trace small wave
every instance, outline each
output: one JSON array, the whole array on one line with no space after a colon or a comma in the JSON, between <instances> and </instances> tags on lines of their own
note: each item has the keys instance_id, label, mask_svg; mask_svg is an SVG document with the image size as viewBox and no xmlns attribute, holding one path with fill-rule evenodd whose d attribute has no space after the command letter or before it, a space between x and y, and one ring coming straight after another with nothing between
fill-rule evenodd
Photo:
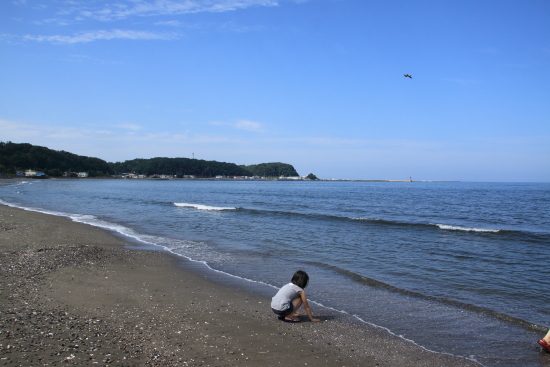
<instances>
[{"instance_id":1,"label":"small wave","mask_svg":"<svg viewBox=\"0 0 550 367\"><path fill-rule=\"evenodd\" d=\"M351 220L368 221L376 221L382 224L394 225L403 226L424 226L431 227L435 226L440 229L447 230L461 231L472 232L495 233L502 232L498 229L483 228L465 227L457 226L442 224L414 223L410 222L402 222L380 219L374 218L352 217L347 218Z\"/></svg>"},{"instance_id":2,"label":"small wave","mask_svg":"<svg viewBox=\"0 0 550 367\"><path fill-rule=\"evenodd\" d=\"M17 186L28 185L32 185L33 183L34 182L26 181L4 181L3 183L2 181L2 186L17 187Z\"/></svg>"},{"instance_id":3,"label":"small wave","mask_svg":"<svg viewBox=\"0 0 550 367\"><path fill-rule=\"evenodd\" d=\"M440 224L436 224L437 227L444 230L469 231L467 232L488 232L495 233L500 232L500 229L491 229L475 228L463 227L455 226Z\"/></svg>"},{"instance_id":4,"label":"small wave","mask_svg":"<svg viewBox=\"0 0 550 367\"><path fill-rule=\"evenodd\" d=\"M174 203L175 206L180 207L191 207L200 210L212 210L216 211L227 210L234 210L238 208L234 207L216 207L205 205L198 204L180 203Z\"/></svg>"}]
</instances>

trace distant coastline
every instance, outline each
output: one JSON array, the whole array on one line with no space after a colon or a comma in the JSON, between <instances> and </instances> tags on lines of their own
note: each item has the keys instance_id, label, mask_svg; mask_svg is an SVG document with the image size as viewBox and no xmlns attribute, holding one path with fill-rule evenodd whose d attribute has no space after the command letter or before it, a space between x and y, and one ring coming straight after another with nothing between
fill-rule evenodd
<instances>
[{"instance_id":1,"label":"distant coastline","mask_svg":"<svg viewBox=\"0 0 550 367\"><path fill-rule=\"evenodd\" d=\"M69 180L125 180L148 181L281 181L285 182L304 181L313 182L311 181L324 182L389 182L400 182L404 183L409 182L425 182L442 183L446 182L451 183L462 182L459 180L404 180L382 179L321 179L313 180L305 178L296 179L280 178L217 178L213 177L205 178L154 178L150 177L142 178L105 177L49 177L48 180ZM20 181L29 180L38 180L39 178L0 175L0 182Z\"/></svg>"}]
</instances>

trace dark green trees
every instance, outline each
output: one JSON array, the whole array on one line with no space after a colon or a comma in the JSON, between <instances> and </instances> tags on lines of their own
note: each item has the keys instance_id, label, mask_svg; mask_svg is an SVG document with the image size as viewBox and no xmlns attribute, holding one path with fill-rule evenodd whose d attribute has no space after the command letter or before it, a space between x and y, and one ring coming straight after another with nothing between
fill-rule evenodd
<instances>
[{"instance_id":1,"label":"dark green trees","mask_svg":"<svg viewBox=\"0 0 550 367\"><path fill-rule=\"evenodd\" d=\"M9 142L0 142L0 173L15 174L16 171L29 169L41 171L52 177L62 176L66 172L88 172L89 177L97 177L114 174L131 173L140 174L149 176L157 174L162 175L174 175L180 178L191 175L200 178L207 178L220 176L254 176L272 178L299 176L292 165L278 162L257 164L248 166L231 163L185 158L172 158L160 157L148 159L136 159L113 163L108 163L98 158L82 156L63 151L52 150L48 148L24 143L20 144Z\"/></svg>"},{"instance_id":2,"label":"dark green trees","mask_svg":"<svg viewBox=\"0 0 550 367\"><path fill-rule=\"evenodd\" d=\"M274 163L264 163L255 165L241 166L249 170L252 176L267 177L288 177L299 176L298 174L292 165L278 162Z\"/></svg>"},{"instance_id":3,"label":"dark green trees","mask_svg":"<svg viewBox=\"0 0 550 367\"><path fill-rule=\"evenodd\" d=\"M19 144L10 142L0 142L0 165L3 165L5 173L15 173L16 170L25 170L30 169L39 170L45 172L52 171L52 176L56 176L60 172L70 171L75 172L88 171L95 171L97 175L104 175L113 173L107 162L98 158L80 156L69 152L52 150L48 148L40 146L36 146L26 143Z\"/></svg>"},{"instance_id":4,"label":"dark green trees","mask_svg":"<svg viewBox=\"0 0 550 367\"><path fill-rule=\"evenodd\" d=\"M186 175L192 175L196 177L205 178L214 177L218 175L225 176L248 176L271 177L273 178L282 176L286 177L293 176L298 176L298 174L292 165L281 163L265 163L247 166L243 165L239 166L233 163L220 162L186 158L163 158L159 157L150 159L135 159L122 162L110 163L111 168L118 174L125 173L130 173L150 175L157 174L164 174L175 175L180 178Z\"/></svg>"},{"instance_id":5,"label":"dark green trees","mask_svg":"<svg viewBox=\"0 0 550 367\"><path fill-rule=\"evenodd\" d=\"M250 172L241 166L231 163L184 158L163 158L159 157L150 159L135 159L122 162L110 163L111 168L118 174L125 173L145 174L146 175L160 174L175 175L180 178L186 175L192 175L205 178L214 177L218 175L227 176L250 176Z\"/></svg>"}]
</instances>

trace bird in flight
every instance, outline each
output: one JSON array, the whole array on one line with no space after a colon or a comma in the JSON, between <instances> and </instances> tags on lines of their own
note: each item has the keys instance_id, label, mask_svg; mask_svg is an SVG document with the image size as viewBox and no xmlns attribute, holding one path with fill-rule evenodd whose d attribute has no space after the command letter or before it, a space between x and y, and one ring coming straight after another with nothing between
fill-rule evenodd
<instances>
[{"instance_id":1,"label":"bird in flight","mask_svg":"<svg viewBox=\"0 0 550 367\"><path fill-rule=\"evenodd\" d=\"M404 77L407 77L412 79L412 76L409 74L404 74Z\"/></svg>"}]
</instances>

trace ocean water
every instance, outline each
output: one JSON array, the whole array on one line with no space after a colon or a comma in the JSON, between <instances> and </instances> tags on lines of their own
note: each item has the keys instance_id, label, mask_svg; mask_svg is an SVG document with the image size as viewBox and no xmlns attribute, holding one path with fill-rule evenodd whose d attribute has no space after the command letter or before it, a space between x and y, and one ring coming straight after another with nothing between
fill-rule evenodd
<instances>
[{"instance_id":1,"label":"ocean water","mask_svg":"<svg viewBox=\"0 0 550 367\"><path fill-rule=\"evenodd\" d=\"M149 244L154 244L223 272L248 280L278 287L288 282L296 269L306 270L310 276L308 298L315 302L314 311L321 315L324 306L352 315L358 322L381 326L430 350L464 356L488 366L550 366L550 354L542 352L536 341L545 334L550 322L550 183L372 182L195 181L101 180L33 180L12 182L0 188L0 204L9 205L69 217L74 220L106 228Z\"/></svg>"}]
</instances>

